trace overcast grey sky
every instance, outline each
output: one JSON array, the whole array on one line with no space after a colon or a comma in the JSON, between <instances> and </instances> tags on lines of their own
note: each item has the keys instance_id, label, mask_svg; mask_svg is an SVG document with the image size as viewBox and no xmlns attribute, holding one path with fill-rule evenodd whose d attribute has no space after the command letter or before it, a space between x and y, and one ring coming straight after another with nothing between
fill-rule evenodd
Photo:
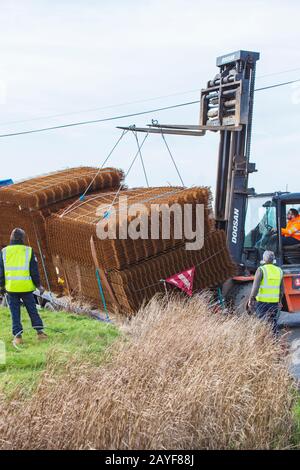
<instances>
[{"instance_id":1,"label":"overcast grey sky","mask_svg":"<svg viewBox=\"0 0 300 470\"><path fill-rule=\"evenodd\" d=\"M217 73L215 62L217 56L240 49L259 51L262 55L257 68L257 87L300 78L300 2L296 0L233 0L208 2L201 0L122 0L0 0L0 134L4 133L135 112L199 99L199 90ZM155 118L163 123L181 123L198 124L199 105L192 106L123 120L28 135L0 139L1 170L0 179L11 177L17 179L76 165L100 165L119 136L117 125L143 125ZM251 161L256 161L259 172L252 176L250 183L260 192L288 189L299 192L300 104L300 84L256 93ZM215 183L218 146L218 134L207 134L204 138L169 136L168 141L187 185L209 185L213 187ZM151 185L179 184L178 178L159 136L150 136L144 148L144 157ZM136 149L133 135L127 135L110 160L110 165L127 169ZM138 163L127 180L130 185L144 185L143 173ZM129 105L119 104L183 92L177 95ZM59 117L35 119L59 113L75 113ZM298 68L298 71L263 77L265 75ZM88 112L83 111L113 105L117 106ZM27 122L13 122L34 119Z\"/></svg>"}]
</instances>

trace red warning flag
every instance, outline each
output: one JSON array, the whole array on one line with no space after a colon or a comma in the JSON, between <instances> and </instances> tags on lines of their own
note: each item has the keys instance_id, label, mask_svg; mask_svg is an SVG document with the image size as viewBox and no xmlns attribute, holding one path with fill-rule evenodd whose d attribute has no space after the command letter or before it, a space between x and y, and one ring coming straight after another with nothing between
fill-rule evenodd
<instances>
[{"instance_id":1,"label":"red warning flag","mask_svg":"<svg viewBox=\"0 0 300 470\"><path fill-rule=\"evenodd\" d=\"M192 296L193 286L194 275L195 271L195 267L191 268L176 274L166 279L165 281L179 288L185 292L190 296Z\"/></svg>"}]
</instances>

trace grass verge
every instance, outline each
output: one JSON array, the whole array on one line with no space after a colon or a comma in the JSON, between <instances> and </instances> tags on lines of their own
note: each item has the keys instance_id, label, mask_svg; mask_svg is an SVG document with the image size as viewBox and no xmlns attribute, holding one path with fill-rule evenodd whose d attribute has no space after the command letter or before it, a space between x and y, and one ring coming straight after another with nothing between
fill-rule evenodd
<instances>
[{"instance_id":1,"label":"grass verge","mask_svg":"<svg viewBox=\"0 0 300 470\"><path fill-rule=\"evenodd\" d=\"M51 312L44 310L40 311L48 338L44 341L38 341L36 333L31 327L30 321L26 311L22 310L23 333L24 344L17 349L12 344L11 322L9 310L5 308L0 308L0 340L5 344L6 354L6 364L0 364L0 390L7 396L11 396L17 391L26 397L32 393L39 381L41 374L45 369L50 355L58 373L62 371L68 362L76 356L76 361L96 365L101 364L103 353L118 335L118 330L110 324L85 317L63 312Z\"/></svg>"},{"instance_id":2,"label":"grass verge","mask_svg":"<svg viewBox=\"0 0 300 470\"><path fill-rule=\"evenodd\" d=\"M292 443L294 448L300 449L300 397L298 393L298 400L294 407L294 423L295 421L294 427L294 431L292 439Z\"/></svg>"},{"instance_id":3,"label":"grass verge","mask_svg":"<svg viewBox=\"0 0 300 470\"><path fill-rule=\"evenodd\" d=\"M279 345L268 326L252 317L223 316L211 313L204 298L195 297L185 302L173 300L162 302L153 299L132 321L127 331L127 341L117 341L110 359L96 368L79 361L67 364L64 374L57 375L52 360L48 362L46 372L31 400L14 400L8 403L0 400L0 449L235 449L282 449L290 446L294 427L295 390Z\"/></svg>"}]
</instances>

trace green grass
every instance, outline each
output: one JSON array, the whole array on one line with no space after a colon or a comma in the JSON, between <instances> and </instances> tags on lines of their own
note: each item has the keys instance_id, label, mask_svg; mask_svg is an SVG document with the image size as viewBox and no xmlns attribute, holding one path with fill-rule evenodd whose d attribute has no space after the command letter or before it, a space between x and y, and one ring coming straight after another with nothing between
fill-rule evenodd
<instances>
[{"instance_id":1,"label":"green grass","mask_svg":"<svg viewBox=\"0 0 300 470\"><path fill-rule=\"evenodd\" d=\"M295 427L293 438L293 445L298 449L300 449L300 397L299 395L298 401L294 409L294 413Z\"/></svg>"},{"instance_id":2,"label":"green grass","mask_svg":"<svg viewBox=\"0 0 300 470\"><path fill-rule=\"evenodd\" d=\"M46 368L47 359L50 355L55 364L58 373L64 369L64 365L71 359L82 361L95 365L100 364L105 350L118 336L118 330L113 325L85 317L63 312L51 312L44 310L39 311L45 326L45 332L49 337L44 341L38 341L36 332L31 327L30 321L26 311L22 309L22 320L24 331L23 336L24 344L15 348L12 343L11 322L10 314L8 308L0 308L0 341L5 342L6 356L6 364L0 364L0 392L4 392L7 396L11 396L17 389L25 395L30 395L38 383L41 374Z\"/></svg>"}]
</instances>

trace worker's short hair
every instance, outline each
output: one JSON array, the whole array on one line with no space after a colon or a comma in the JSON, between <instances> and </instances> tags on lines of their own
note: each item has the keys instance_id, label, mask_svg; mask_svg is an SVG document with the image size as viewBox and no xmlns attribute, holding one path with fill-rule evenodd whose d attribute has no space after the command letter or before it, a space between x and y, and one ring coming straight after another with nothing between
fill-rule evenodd
<instances>
[{"instance_id":1,"label":"worker's short hair","mask_svg":"<svg viewBox=\"0 0 300 470\"><path fill-rule=\"evenodd\" d=\"M296 218L299 214L299 213L297 209L293 208L292 208L288 210L290 211L288 212L291 212Z\"/></svg>"},{"instance_id":2,"label":"worker's short hair","mask_svg":"<svg viewBox=\"0 0 300 470\"><path fill-rule=\"evenodd\" d=\"M15 228L12 232L10 238L10 242L13 243L18 243L23 244L25 243L26 235L25 231L23 229L19 228Z\"/></svg>"},{"instance_id":3,"label":"worker's short hair","mask_svg":"<svg viewBox=\"0 0 300 470\"><path fill-rule=\"evenodd\" d=\"M263 254L263 263L268 264L273 264L275 260L275 255L273 251L266 250Z\"/></svg>"}]
</instances>

